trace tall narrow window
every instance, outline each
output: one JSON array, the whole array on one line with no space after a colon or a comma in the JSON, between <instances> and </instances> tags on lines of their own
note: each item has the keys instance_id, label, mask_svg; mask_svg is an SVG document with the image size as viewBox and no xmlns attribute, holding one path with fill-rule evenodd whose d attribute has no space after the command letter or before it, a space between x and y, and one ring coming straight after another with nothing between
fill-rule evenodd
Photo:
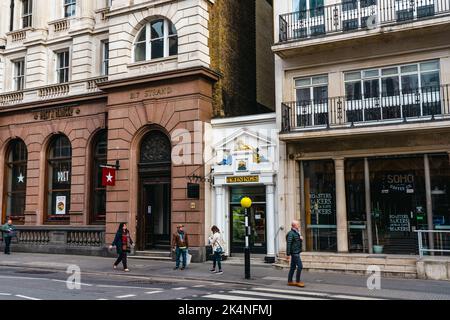
<instances>
[{"instance_id":1,"label":"tall narrow window","mask_svg":"<svg viewBox=\"0 0 450 320\"><path fill-rule=\"evenodd\" d=\"M24 223L25 204L26 194L27 155L27 149L25 144L22 140L16 139L11 142L7 152L6 158L5 179L5 190L6 190L4 202L5 202L5 216L11 218L16 223Z\"/></svg>"},{"instance_id":2,"label":"tall narrow window","mask_svg":"<svg viewBox=\"0 0 450 320\"><path fill-rule=\"evenodd\" d=\"M14 62L14 88L16 91L20 91L24 89L25 83L25 59L21 59Z\"/></svg>"},{"instance_id":3,"label":"tall narrow window","mask_svg":"<svg viewBox=\"0 0 450 320\"><path fill-rule=\"evenodd\" d=\"M178 54L178 37L176 29L172 22L164 19L159 19L146 24L146 26L141 30L136 39L134 51L135 62L143 61L166 57L173 56Z\"/></svg>"},{"instance_id":4,"label":"tall narrow window","mask_svg":"<svg viewBox=\"0 0 450 320\"><path fill-rule=\"evenodd\" d=\"M31 0L22 0L22 28L27 28L32 26L32 19L33 1Z\"/></svg>"},{"instance_id":5,"label":"tall narrow window","mask_svg":"<svg viewBox=\"0 0 450 320\"><path fill-rule=\"evenodd\" d=\"M46 211L47 215L47 222L69 222L70 200L72 153L71 144L69 140L66 136L59 135L52 140L48 149L47 172L47 180L48 192L47 207Z\"/></svg>"},{"instance_id":6,"label":"tall narrow window","mask_svg":"<svg viewBox=\"0 0 450 320\"><path fill-rule=\"evenodd\" d=\"M60 83L64 83L69 81L70 58L68 50L57 53L57 82Z\"/></svg>"},{"instance_id":7,"label":"tall narrow window","mask_svg":"<svg viewBox=\"0 0 450 320\"><path fill-rule=\"evenodd\" d=\"M64 0L64 17L66 18L75 16L76 12L76 0Z\"/></svg>"},{"instance_id":8,"label":"tall narrow window","mask_svg":"<svg viewBox=\"0 0 450 320\"><path fill-rule=\"evenodd\" d=\"M104 224L106 220L106 188L102 184L102 171L101 166L107 164L107 131L105 130L97 134L94 140L93 147L93 158L91 172L92 172L91 199L91 224Z\"/></svg>"},{"instance_id":9,"label":"tall narrow window","mask_svg":"<svg viewBox=\"0 0 450 320\"><path fill-rule=\"evenodd\" d=\"M103 42L102 43L102 75L106 75L105 76L109 75L109 42L105 41Z\"/></svg>"}]
</instances>

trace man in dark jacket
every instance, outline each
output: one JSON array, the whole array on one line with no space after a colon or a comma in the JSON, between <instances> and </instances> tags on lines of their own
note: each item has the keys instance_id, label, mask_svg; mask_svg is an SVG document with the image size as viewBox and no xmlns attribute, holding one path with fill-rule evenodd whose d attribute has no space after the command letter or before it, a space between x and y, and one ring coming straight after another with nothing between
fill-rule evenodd
<instances>
[{"instance_id":1,"label":"man in dark jacket","mask_svg":"<svg viewBox=\"0 0 450 320\"><path fill-rule=\"evenodd\" d=\"M186 269L187 259L187 251L189 246L188 241L188 236L184 231L184 225L179 225L177 226L177 230L174 234L173 236L172 243L173 250L175 250L176 256L176 266L173 270L178 270L180 266L180 258L182 257L183 261L183 265L181 269L182 270Z\"/></svg>"},{"instance_id":2,"label":"man in dark jacket","mask_svg":"<svg viewBox=\"0 0 450 320\"><path fill-rule=\"evenodd\" d=\"M5 244L5 246L4 253L8 255L10 254L10 247L12 238L16 236L16 229L14 225L13 224L11 219L8 219L7 223L6 224L2 226L3 237Z\"/></svg>"},{"instance_id":3,"label":"man in dark jacket","mask_svg":"<svg viewBox=\"0 0 450 320\"><path fill-rule=\"evenodd\" d=\"M302 250L302 244L303 238L300 232L300 226L299 221L293 221L291 231L287 234L286 238L287 242L286 253L289 258L290 262L290 269L288 279L288 286L305 287L304 283L300 281L301 276L301 272L303 267L301 259L300 254ZM297 282L293 282L293 276L297 268L296 281Z\"/></svg>"}]
</instances>

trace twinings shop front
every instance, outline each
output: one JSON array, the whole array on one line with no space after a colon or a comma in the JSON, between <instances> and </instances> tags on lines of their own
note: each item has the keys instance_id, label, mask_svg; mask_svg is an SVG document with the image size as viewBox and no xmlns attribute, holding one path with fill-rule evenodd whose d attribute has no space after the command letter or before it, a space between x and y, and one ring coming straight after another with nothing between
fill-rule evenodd
<instances>
[{"instance_id":1,"label":"twinings shop front","mask_svg":"<svg viewBox=\"0 0 450 320\"><path fill-rule=\"evenodd\" d=\"M423 154L366 158L308 161L301 162L303 180L302 187L304 194L304 226L306 230L306 250L311 251L326 251L335 252L347 245L349 252L400 254L418 254L417 230L450 230L450 163L448 154L435 154ZM424 237L424 246L443 248L449 247L449 241L442 237L436 236L431 243ZM345 195L343 199L342 186L336 178L344 173ZM346 215L339 217L337 209L345 203ZM346 227L346 234L341 231Z\"/></svg>"}]
</instances>

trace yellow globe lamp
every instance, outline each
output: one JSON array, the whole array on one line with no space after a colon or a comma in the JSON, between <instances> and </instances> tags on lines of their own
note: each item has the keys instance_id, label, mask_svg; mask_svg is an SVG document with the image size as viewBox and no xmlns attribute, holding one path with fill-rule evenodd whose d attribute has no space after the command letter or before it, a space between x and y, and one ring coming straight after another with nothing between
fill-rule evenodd
<instances>
[{"instance_id":1,"label":"yellow globe lamp","mask_svg":"<svg viewBox=\"0 0 450 320\"><path fill-rule=\"evenodd\" d=\"M248 209L246 208L250 208L252 205L252 201L249 197L245 197L241 199L241 203L240 201L242 207Z\"/></svg>"}]
</instances>

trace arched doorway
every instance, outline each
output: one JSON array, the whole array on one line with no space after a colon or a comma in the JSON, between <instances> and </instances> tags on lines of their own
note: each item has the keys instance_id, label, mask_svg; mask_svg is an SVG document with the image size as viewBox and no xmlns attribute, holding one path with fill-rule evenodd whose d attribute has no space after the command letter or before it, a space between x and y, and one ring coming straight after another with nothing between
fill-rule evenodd
<instances>
[{"instance_id":1,"label":"arched doorway","mask_svg":"<svg viewBox=\"0 0 450 320\"><path fill-rule=\"evenodd\" d=\"M170 250L171 216L171 143L167 135L158 130L152 130L143 137L140 147L138 168L139 174L139 191L140 203L137 221L137 244L139 250L148 250L152 249L165 250Z\"/></svg>"}]
</instances>

